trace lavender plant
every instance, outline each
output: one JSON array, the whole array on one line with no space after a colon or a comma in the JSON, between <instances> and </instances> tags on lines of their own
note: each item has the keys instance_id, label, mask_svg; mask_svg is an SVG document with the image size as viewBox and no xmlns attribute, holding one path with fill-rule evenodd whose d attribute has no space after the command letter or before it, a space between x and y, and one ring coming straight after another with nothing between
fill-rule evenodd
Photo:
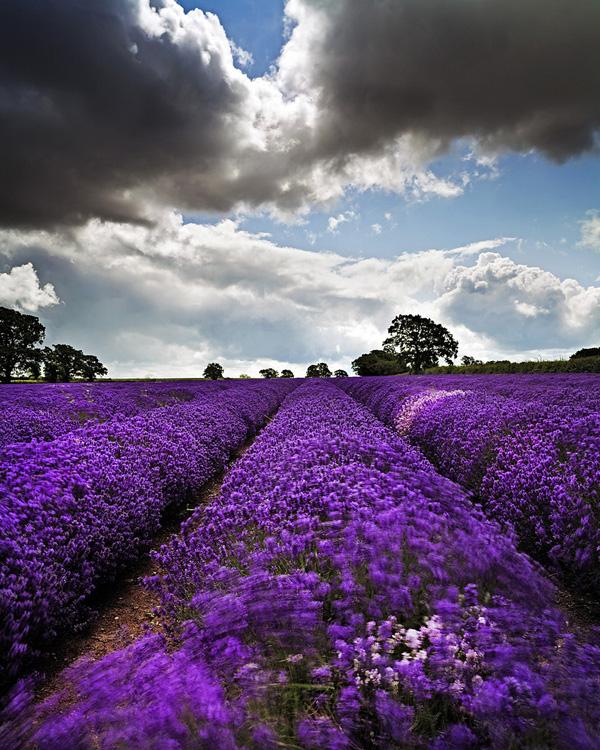
<instances>
[{"instance_id":1,"label":"lavender plant","mask_svg":"<svg viewBox=\"0 0 600 750\"><path fill-rule=\"evenodd\" d=\"M514 530L523 549L557 570L576 585L598 593L600 588L600 379L595 375L566 376L561 375L470 376L415 378L366 378L359 381L335 382L365 404L386 423L417 445L442 473L472 491L489 515Z\"/></svg>"},{"instance_id":2,"label":"lavender plant","mask_svg":"<svg viewBox=\"0 0 600 750\"><path fill-rule=\"evenodd\" d=\"M34 439L50 440L80 427L90 422L103 422L115 416L134 416L149 409L210 397L231 385L228 381L210 382L201 381L181 383L164 382L150 383L139 382L125 383L16 384L0 386L0 449L13 443L24 442Z\"/></svg>"},{"instance_id":3,"label":"lavender plant","mask_svg":"<svg viewBox=\"0 0 600 750\"><path fill-rule=\"evenodd\" d=\"M59 632L84 622L89 613L87 602L93 591L139 554L159 528L163 512L169 506L187 501L204 483L222 469L232 451L260 426L294 384L287 381L270 384L245 384L214 392L216 396L149 411L137 417L116 417L102 424L93 424L46 442L35 441L5 447L0 464L0 654L4 674L15 674L28 657L45 648Z\"/></svg>"},{"instance_id":4,"label":"lavender plant","mask_svg":"<svg viewBox=\"0 0 600 750\"><path fill-rule=\"evenodd\" d=\"M591 750L600 741L599 650L571 634L553 602L554 589L536 565L515 549L514 542L480 512L458 486L439 475L422 455L333 385L316 381L289 394L279 412L228 474L219 497L198 511L179 537L156 556L163 573L149 582L161 595L166 640L150 637L99 662L79 664L70 672L71 692L28 714L18 693L7 710L4 737L44 750L62 747L141 748L398 748L441 749L572 748Z\"/></svg>"}]
</instances>

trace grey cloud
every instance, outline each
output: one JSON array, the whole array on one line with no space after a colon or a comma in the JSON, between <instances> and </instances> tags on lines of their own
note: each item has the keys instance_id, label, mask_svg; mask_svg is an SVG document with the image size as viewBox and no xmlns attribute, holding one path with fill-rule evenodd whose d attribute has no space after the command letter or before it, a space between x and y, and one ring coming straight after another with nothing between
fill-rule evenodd
<instances>
[{"instance_id":1,"label":"grey cloud","mask_svg":"<svg viewBox=\"0 0 600 750\"><path fill-rule=\"evenodd\" d=\"M299 20L285 73L290 81L298 79L293 72L304 65L302 84L320 92L320 148L331 155L365 151L377 147L400 133L411 132L439 141L441 146L458 137L473 137L491 149L538 150L559 161L591 149L597 144L600 113L600 4L595 0L353 0L289 0L289 17ZM312 18L313 33L303 31Z\"/></svg>"},{"instance_id":2,"label":"grey cloud","mask_svg":"<svg viewBox=\"0 0 600 750\"><path fill-rule=\"evenodd\" d=\"M165 193L175 193L178 177L184 179L198 204L219 206L220 197L210 194L205 178L216 168L224 169L224 158L233 155L246 96L241 76L236 78L227 40L217 21L201 15L185 16L182 9L170 0L152 3L164 13L159 17L145 0L9 0L0 4L0 159L3 177L0 186L0 221L6 225L51 225L55 223L80 223L92 215L113 219L143 220L139 194L155 182L167 182Z\"/></svg>"},{"instance_id":3,"label":"grey cloud","mask_svg":"<svg viewBox=\"0 0 600 750\"><path fill-rule=\"evenodd\" d=\"M258 275L239 283L235 246L221 260L219 273L202 274L202 265L189 262L168 269L163 258L154 258L126 267L102 263L112 257L105 247L102 256L79 258L82 262L72 263L74 254L82 251L71 246L63 256L46 247L19 243L10 253L10 264L18 266L26 260L38 269L41 280L52 279L63 304L38 312L46 326L48 342L66 341L86 350L95 352L117 372L131 372L142 366L155 372L157 362L164 360L169 347L178 347L191 357L193 352L211 352L206 356L238 360L274 360L287 363L306 362L319 357L335 358L336 334L330 335L340 317L360 311L360 301L342 300L328 316L326 309L333 302L326 294L329 288L324 284L320 295L300 281L294 290L288 273L275 274L263 281ZM321 322L325 332L316 332ZM172 363L175 374L179 365Z\"/></svg>"}]
</instances>

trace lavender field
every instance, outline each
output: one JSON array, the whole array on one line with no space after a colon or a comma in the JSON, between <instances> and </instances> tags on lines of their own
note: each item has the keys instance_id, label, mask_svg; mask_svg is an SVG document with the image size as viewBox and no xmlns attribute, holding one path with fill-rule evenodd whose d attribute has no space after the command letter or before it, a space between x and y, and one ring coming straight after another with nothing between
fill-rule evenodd
<instances>
[{"instance_id":1,"label":"lavender field","mask_svg":"<svg viewBox=\"0 0 600 750\"><path fill-rule=\"evenodd\" d=\"M0 748L119 750L265 749L348 750L384 748L438 750L597 749L600 745L600 625L576 604L600 599L600 375L463 375L9 386L0 389L0 663L2 674ZM64 671L50 695L40 690L49 653L93 624L103 596L149 548L170 512L190 508L179 531L151 553L156 572L139 585L158 602L145 633L106 655L84 654ZM218 491L199 503L203 486L226 470Z\"/></svg>"}]
</instances>

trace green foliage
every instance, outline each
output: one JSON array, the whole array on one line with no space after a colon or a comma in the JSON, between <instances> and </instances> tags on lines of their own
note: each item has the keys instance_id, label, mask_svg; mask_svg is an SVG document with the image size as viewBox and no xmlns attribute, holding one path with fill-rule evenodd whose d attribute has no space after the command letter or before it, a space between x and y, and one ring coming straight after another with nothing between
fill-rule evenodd
<instances>
[{"instance_id":1,"label":"green foliage","mask_svg":"<svg viewBox=\"0 0 600 750\"><path fill-rule=\"evenodd\" d=\"M558 373L577 372L584 373L588 372L595 373L600 373L600 356L564 360L513 362L507 360L495 361L489 361L484 363L466 366L444 366L432 368L428 368L425 372L429 374L491 374L514 373L535 373L554 372Z\"/></svg>"},{"instance_id":2,"label":"green foliage","mask_svg":"<svg viewBox=\"0 0 600 750\"><path fill-rule=\"evenodd\" d=\"M80 364L79 373L82 378L87 381L93 381L98 376L103 376L108 374L108 370L98 359L95 355L83 355L83 357Z\"/></svg>"},{"instance_id":3,"label":"green foliage","mask_svg":"<svg viewBox=\"0 0 600 750\"><path fill-rule=\"evenodd\" d=\"M246 374L240 374L238 377L238 379L251 379L251 376Z\"/></svg>"},{"instance_id":4,"label":"green foliage","mask_svg":"<svg viewBox=\"0 0 600 750\"><path fill-rule=\"evenodd\" d=\"M224 371L223 367L219 364L214 362L208 364L205 369L203 375L204 378L213 380L222 379L224 376Z\"/></svg>"},{"instance_id":5,"label":"green foliage","mask_svg":"<svg viewBox=\"0 0 600 750\"><path fill-rule=\"evenodd\" d=\"M355 373L360 376L379 375L394 375L404 373L408 369L406 363L395 354L381 350L373 350L370 352L362 355L352 362L352 368Z\"/></svg>"},{"instance_id":6,"label":"green foliage","mask_svg":"<svg viewBox=\"0 0 600 750\"><path fill-rule=\"evenodd\" d=\"M412 372L419 373L424 369L436 366L439 358L443 358L449 366L458 353L458 342L446 328L430 319L417 315L399 315L394 318L388 330L389 335L383 343L384 350L396 355L406 361Z\"/></svg>"},{"instance_id":7,"label":"green foliage","mask_svg":"<svg viewBox=\"0 0 600 750\"><path fill-rule=\"evenodd\" d=\"M266 368L259 370L259 374L264 378L266 379L270 379L277 378L279 375L277 371L273 368Z\"/></svg>"},{"instance_id":8,"label":"green foliage","mask_svg":"<svg viewBox=\"0 0 600 750\"><path fill-rule=\"evenodd\" d=\"M287 369L283 369L281 372L281 377L284 378L293 378L294 374L291 370Z\"/></svg>"},{"instance_id":9,"label":"green foliage","mask_svg":"<svg viewBox=\"0 0 600 750\"><path fill-rule=\"evenodd\" d=\"M43 352L44 372L45 379L50 382L69 382L75 377L79 377L85 380L92 381L99 375L106 375L108 371L95 355L87 355L71 346L66 344L57 344L51 347L45 347Z\"/></svg>"},{"instance_id":10,"label":"green foliage","mask_svg":"<svg viewBox=\"0 0 600 750\"><path fill-rule=\"evenodd\" d=\"M583 348L574 353L570 358L571 360L578 359L593 357L600 357L600 347L592 347L590 348Z\"/></svg>"},{"instance_id":11,"label":"green foliage","mask_svg":"<svg viewBox=\"0 0 600 750\"><path fill-rule=\"evenodd\" d=\"M325 362L319 362L321 363L311 365L307 368L306 377L331 377L332 374L328 366Z\"/></svg>"},{"instance_id":12,"label":"green foliage","mask_svg":"<svg viewBox=\"0 0 600 750\"><path fill-rule=\"evenodd\" d=\"M3 383L9 383L15 373L28 373L35 377L39 377L42 351L37 347L42 344L45 334L45 328L35 316L24 314L12 309L0 307L0 377Z\"/></svg>"},{"instance_id":13,"label":"green foliage","mask_svg":"<svg viewBox=\"0 0 600 750\"><path fill-rule=\"evenodd\" d=\"M341 377L348 377L348 373L344 370L342 369L338 369L334 371L334 377L338 378Z\"/></svg>"},{"instance_id":14,"label":"green foliage","mask_svg":"<svg viewBox=\"0 0 600 750\"><path fill-rule=\"evenodd\" d=\"M461 366L479 365L483 364L483 362L471 356L465 355L461 358Z\"/></svg>"}]
</instances>

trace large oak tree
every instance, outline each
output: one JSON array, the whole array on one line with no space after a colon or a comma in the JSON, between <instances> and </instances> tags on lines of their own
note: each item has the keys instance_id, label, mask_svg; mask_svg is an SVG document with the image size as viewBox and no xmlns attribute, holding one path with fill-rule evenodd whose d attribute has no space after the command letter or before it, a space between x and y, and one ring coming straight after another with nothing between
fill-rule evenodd
<instances>
[{"instance_id":1,"label":"large oak tree","mask_svg":"<svg viewBox=\"0 0 600 750\"><path fill-rule=\"evenodd\" d=\"M458 342L446 328L430 319L417 315L397 315L393 320L388 330L389 337L383 342L384 350L397 356L408 364L412 372L418 373L427 368L437 366L439 358L443 358L450 366L458 353Z\"/></svg>"},{"instance_id":2,"label":"large oak tree","mask_svg":"<svg viewBox=\"0 0 600 750\"><path fill-rule=\"evenodd\" d=\"M37 347L42 344L45 334L45 328L35 316L21 313L12 309L0 307L0 377L3 383L9 383L16 372L27 373L38 376L42 357L42 350Z\"/></svg>"}]
</instances>

